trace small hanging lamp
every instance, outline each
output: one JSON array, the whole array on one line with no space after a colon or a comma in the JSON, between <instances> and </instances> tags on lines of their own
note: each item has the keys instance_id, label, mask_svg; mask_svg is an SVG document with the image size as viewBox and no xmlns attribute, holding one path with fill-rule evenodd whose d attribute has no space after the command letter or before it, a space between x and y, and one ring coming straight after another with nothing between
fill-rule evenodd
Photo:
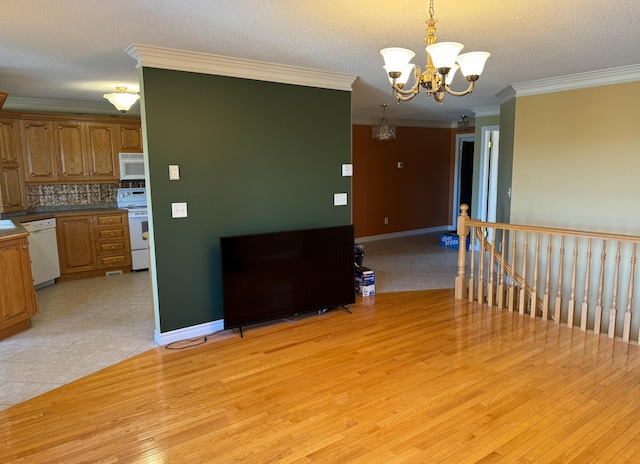
<instances>
[{"instance_id":1,"label":"small hanging lamp","mask_svg":"<svg viewBox=\"0 0 640 464\"><path fill-rule=\"evenodd\" d=\"M387 104L382 104L380 105L383 109L383 112L382 116L372 128L372 139L383 141L394 139L396 138L396 127L387 119L385 115Z\"/></svg>"},{"instance_id":2,"label":"small hanging lamp","mask_svg":"<svg viewBox=\"0 0 640 464\"><path fill-rule=\"evenodd\" d=\"M462 115L460 120L457 121L457 130L461 132L465 132L469 130L469 126L470 122L469 121L465 115Z\"/></svg>"}]
</instances>

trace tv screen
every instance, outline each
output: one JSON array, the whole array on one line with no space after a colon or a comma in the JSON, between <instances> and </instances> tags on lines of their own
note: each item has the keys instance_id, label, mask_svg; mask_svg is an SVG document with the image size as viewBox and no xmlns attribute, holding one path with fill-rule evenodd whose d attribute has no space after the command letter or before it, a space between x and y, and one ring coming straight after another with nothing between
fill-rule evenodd
<instances>
[{"instance_id":1,"label":"tv screen","mask_svg":"<svg viewBox=\"0 0 640 464\"><path fill-rule=\"evenodd\" d=\"M354 276L354 225L329 227L228 237L220 237L224 318L225 329L281 318L295 314L355 303Z\"/></svg>"}]
</instances>

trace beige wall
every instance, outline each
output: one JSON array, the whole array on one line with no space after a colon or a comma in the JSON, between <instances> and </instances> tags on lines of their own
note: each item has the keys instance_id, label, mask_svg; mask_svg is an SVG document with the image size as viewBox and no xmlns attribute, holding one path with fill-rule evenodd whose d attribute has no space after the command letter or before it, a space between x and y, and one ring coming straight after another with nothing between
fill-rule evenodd
<instances>
[{"instance_id":1,"label":"beige wall","mask_svg":"<svg viewBox=\"0 0 640 464\"><path fill-rule=\"evenodd\" d=\"M550 226L636 235L640 235L640 215L637 210L640 197L640 82L606 86L534 96L516 98L511 209L511 223Z\"/></svg>"}]
</instances>

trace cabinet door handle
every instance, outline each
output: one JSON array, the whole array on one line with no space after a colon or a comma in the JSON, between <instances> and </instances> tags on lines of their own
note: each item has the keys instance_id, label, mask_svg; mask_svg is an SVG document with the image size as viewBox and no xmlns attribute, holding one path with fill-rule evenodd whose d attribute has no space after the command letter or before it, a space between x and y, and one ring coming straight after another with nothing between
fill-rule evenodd
<instances>
[{"instance_id":1,"label":"cabinet door handle","mask_svg":"<svg viewBox=\"0 0 640 464\"><path fill-rule=\"evenodd\" d=\"M27 248L28 250L28 245L24 244L23 246L22 244L22 248L26 250Z\"/></svg>"}]
</instances>

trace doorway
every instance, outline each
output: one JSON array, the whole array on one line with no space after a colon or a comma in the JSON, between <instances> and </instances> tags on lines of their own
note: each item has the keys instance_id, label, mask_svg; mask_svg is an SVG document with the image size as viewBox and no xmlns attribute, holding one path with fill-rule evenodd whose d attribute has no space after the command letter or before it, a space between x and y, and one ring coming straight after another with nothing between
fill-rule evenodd
<instances>
[{"instance_id":1,"label":"doorway","mask_svg":"<svg viewBox=\"0 0 640 464\"><path fill-rule=\"evenodd\" d=\"M497 213L497 195L498 173L499 147L499 126L488 126L482 128L481 137L479 188L477 218L483 221L490 222L495 222Z\"/></svg>"},{"instance_id":2,"label":"doorway","mask_svg":"<svg viewBox=\"0 0 640 464\"><path fill-rule=\"evenodd\" d=\"M472 183L473 185L473 171L475 144L475 134L464 134L462 135L456 135L455 170L452 225L453 229L457 227L457 219L460 213L460 204L467 204L469 207L468 214L471 215L471 211L473 192Z\"/></svg>"}]
</instances>

